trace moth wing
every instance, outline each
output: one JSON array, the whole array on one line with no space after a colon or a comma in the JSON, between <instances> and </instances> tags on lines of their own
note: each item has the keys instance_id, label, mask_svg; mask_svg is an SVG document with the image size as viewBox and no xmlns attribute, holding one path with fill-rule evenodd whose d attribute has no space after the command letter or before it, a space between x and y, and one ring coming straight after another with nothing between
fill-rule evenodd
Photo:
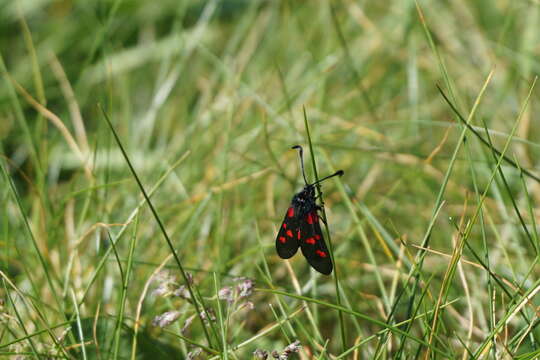
<instances>
[{"instance_id":1,"label":"moth wing","mask_svg":"<svg viewBox=\"0 0 540 360\"><path fill-rule=\"evenodd\" d=\"M303 254L309 263L314 269L323 274L328 275L332 272L333 266L329 251L328 251L319 222L319 217L316 211L312 211L299 221L298 238L300 242L300 246Z\"/></svg>"},{"instance_id":2,"label":"moth wing","mask_svg":"<svg viewBox=\"0 0 540 360\"><path fill-rule=\"evenodd\" d=\"M297 215L293 206L291 205L288 209L275 241L276 245L276 249L278 254L281 258L286 259L290 258L297 252L299 245L298 231L299 229L299 220Z\"/></svg>"}]
</instances>

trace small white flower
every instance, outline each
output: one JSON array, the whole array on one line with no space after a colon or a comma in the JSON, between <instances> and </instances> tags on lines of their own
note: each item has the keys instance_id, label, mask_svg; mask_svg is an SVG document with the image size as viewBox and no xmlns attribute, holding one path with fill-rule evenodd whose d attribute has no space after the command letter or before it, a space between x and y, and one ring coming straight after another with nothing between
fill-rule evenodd
<instances>
[{"instance_id":1,"label":"small white flower","mask_svg":"<svg viewBox=\"0 0 540 360\"><path fill-rule=\"evenodd\" d=\"M158 326L162 328L169 325L175 321L180 317L180 312L178 311L169 311L155 317L152 322L154 326Z\"/></svg>"},{"instance_id":2,"label":"small white flower","mask_svg":"<svg viewBox=\"0 0 540 360\"><path fill-rule=\"evenodd\" d=\"M242 298L250 296L253 290L254 284L253 280L252 280L248 278L240 278L242 281L237 285L237 289L239 293L239 297Z\"/></svg>"},{"instance_id":3,"label":"small white flower","mask_svg":"<svg viewBox=\"0 0 540 360\"><path fill-rule=\"evenodd\" d=\"M187 330L195 318L196 315L194 314L186 319L183 326L180 331L183 334L185 334Z\"/></svg>"},{"instance_id":4,"label":"small white flower","mask_svg":"<svg viewBox=\"0 0 540 360\"><path fill-rule=\"evenodd\" d=\"M211 322L216 321L216 317L214 312L213 309L209 308L210 309L206 309L206 311L201 311L200 315L202 319L206 322L208 322L208 320L213 321Z\"/></svg>"},{"instance_id":5,"label":"small white flower","mask_svg":"<svg viewBox=\"0 0 540 360\"><path fill-rule=\"evenodd\" d=\"M183 285L173 291L173 295L179 297L186 299L191 299L191 297L188 289Z\"/></svg>"},{"instance_id":6,"label":"small white flower","mask_svg":"<svg viewBox=\"0 0 540 360\"><path fill-rule=\"evenodd\" d=\"M221 300L225 300L229 303L232 303L234 300L234 295L232 287L228 286L225 287L219 290L218 294L218 298Z\"/></svg>"}]
</instances>

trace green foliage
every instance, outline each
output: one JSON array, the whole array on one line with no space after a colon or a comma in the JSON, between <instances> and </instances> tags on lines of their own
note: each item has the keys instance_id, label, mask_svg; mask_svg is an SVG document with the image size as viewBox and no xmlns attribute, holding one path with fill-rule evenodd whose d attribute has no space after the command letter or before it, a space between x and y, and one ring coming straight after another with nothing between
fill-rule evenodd
<instances>
[{"instance_id":1,"label":"green foliage","mask_svg":"<svg viewBox=\"0 0 540 360\"><path fill-rule=\"evenodd\" d=\"M540 344L537 313L540 285L538 263L540 247L536 213L540 199L539 172L538 90L540 5L534 1L411 1L359 2L344 0L330 2L221 0L209 1L3 1L0 7L0 355L97 359L207 358L240 359L271 356L324 359L536 358ZM295 152L288 149L298 143L306 148L306 172L311 181L343 168L345 175L322 184L331 253L336 265L331 278L312 271L300 254L285 262L275 255L274 238L291 197L303 185Z\"/></svg>"}]
</instances>

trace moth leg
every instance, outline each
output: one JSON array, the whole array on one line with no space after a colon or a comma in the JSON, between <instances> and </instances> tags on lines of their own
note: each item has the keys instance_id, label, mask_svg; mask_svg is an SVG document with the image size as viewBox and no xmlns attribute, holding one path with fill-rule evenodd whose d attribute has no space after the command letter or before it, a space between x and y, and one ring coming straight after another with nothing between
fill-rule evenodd
<instances>
[{"instance_id":1,"label":"moth leg","mask_svg":"<svg viewBox=\"0 0 540 360\"><path fill-rule=\"evenodd\" d=\"M323 218L321 216L320 220L324 223L327 228L328 226L328 225L327 221Z\"/></svg>"},{"instance_id":2,"label":"moth leg","mask_svg":"<svg viewBox=\"0 0 540 360\"><path fill-rule=\"evenodd\" d=\"M323 217L319 216L319 219L324 223L326 227L328 227L328 223L327 222ZM316 210L318 211L322 211L323 207L319 205L316 205Z\"/></svg>"},{"instance_id":3,"label":"moth leg","mask_svg":"<svg viewBox=\"0 0 540 360\"><path fill-rule=\"evenodd\" d=\"M320 211L324 206L325 204L323 200L322 199L322 192L319 193L319 194L315 196L315 201L319 199L320 201L320 205L316 205L316 209Z\"/></svg>"}]
</instances>

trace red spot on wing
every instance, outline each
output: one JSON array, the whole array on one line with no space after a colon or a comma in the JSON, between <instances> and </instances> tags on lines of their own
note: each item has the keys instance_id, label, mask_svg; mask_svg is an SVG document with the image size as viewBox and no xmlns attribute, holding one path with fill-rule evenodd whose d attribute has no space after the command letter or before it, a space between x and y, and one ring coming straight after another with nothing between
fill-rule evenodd
<instances>
[{"instance_id":1,"label":"red spot on wing","mask_svg":"<svg viewBox=\"0 0 540 360\"><path fill-rule=\"evenodd\" d=\"M287 212L287 216L290 218L294 216L294 208L292 207L290 207Z\"/></svg>"},{"instance_id":2,"label":"red spot on wing","mask_svg":"<svg viewBox=\"0 0 540 360\"><path fill-rule=\"evenodd\" d=\"M316 241L313 237L309 237L311 238L306 239L306 243L314 245L316 242Z\"/></svg>"},{"instance_id":3,"label":"red spot on wing","mask_svg":"<svg viewBox=\"0 0 540 360\"><path fill-rule=\"evenodd\" d=\"M300 239L301 238L301 234L300 230L297 230L297 238Z\"/></svg>"},{"instance_id":4,"label":"red spot on wing","mask_svg":"<svg viewBox=\"0 0 540 360\"><path fill-rule=\"evenodd\" d=\"M314 220L312 215L313 214L309 213L308 212L307 219L308 224L313 224Z\"/></svg>"},{"instance_id":5,"label":"red spot on wing","mask_svg":"<svg viewBox=\"0 0 540 360\"><path fill-rule=\"evenodd\" d=\"M282 226L285 230L287 228L287 224L285 223L284 222Z\"/></svg>"},{"instance_id":6,"label":"red spot on wing","mask_svg":"<svg viewBox=\"0 0 540 360\"><path fill-rule=\"evenodd\" d=\"M321 236L318 234L315 235L315 240L320 240Z\"/></svg>"},{"instance_id":7,"label":"red spot on wing","mask_svg":"<svg viewBox=\"0 0 540 360\"><path fill-rule=\"evenodd\" d=\"M290 229L286 231L286 234L287 236L292 238L293 236L293 234L291 230Z\"/></svg>"},{"instance_id":8,"label":"red spot on wing","mask_svg":"<svg viewBox=\"0 0 540 360\"><path fill-rule=\"evenodd\" d=\"M316 250L316 254L319 255L319 256L324 258L328 256L327 255L326 252L320 250Z\"/></svg>"},{"instance_id":9,"label":"red spot on wing","mask_svg":"<svg viewBox=\"0 0 540 360\"><path fill-rule=\"evenodd\" d=\"M281 236L280 236L278 240L282 243L285 243L287 241L285 237Z\"/></svg>"}]
</instances>

